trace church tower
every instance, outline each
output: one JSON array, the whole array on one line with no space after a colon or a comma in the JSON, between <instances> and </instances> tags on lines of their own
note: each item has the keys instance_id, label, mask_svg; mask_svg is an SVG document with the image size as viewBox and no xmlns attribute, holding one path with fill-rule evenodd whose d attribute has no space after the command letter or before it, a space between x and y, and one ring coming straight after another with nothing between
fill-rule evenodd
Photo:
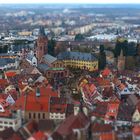
<instances>
[{"instance_id":1,"label":"church tower","mask_svg":"<svg viewBox=\"0 0 140 140\"><path fill-rule=\"evenodd\" d=\"M40 27L39 36L36 42L36 56L39 62L43 56L48 52L48 39L46 35L45 34L44 28L42 27Z\"/></svg>"},{"instance_id":2,"label":"church tower","mask_svg":"<svg viewBox=\"0 0 140 140\"><path fill-rule=\"evenodd\" d=\"M120 56L118 56L118 60L117 65L118 70L121 71L125 69L125 56L123 54L123 50L121 48Z\"/></svg>"}]
</instances>

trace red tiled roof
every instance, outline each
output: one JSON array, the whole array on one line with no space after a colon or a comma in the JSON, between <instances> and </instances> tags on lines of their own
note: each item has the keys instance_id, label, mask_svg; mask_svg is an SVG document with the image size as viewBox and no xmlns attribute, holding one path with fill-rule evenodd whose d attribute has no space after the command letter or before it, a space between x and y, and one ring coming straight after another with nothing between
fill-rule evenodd
<instances>
[{"instance_id":1,"label":"red tiled roof","mask_svg":"<svg viewBox=\"0 0 140 140\"><path fill-rule=\"evenodd\" d=\"M97 77L99 78L96 78L98 85L99 86L110 86L111 85L110 81L102 78Z\"/></svg>"},{"instance_id":2,"label":"red tiled roof","mask_svg":"<svg viewBox=\"0 0 140 140\"><path fill-rule=\"evenodd\" d=\"M8 77L14 77L16 74L16 72L5 72L5 75Z\"/></svg>"},{"instance_id":3,"label":"red tiled roof","mask_svg":"<svg viewBox=\"0 0 140 140\"><path fill-rule=\"evenodd\" d=\"M100 140L114 140L115 138L115 134L113 133L105 133L100 135Z\"/></svg>"},{"instance_id":4,"label":"red tiled roof","mask_svg":"<svg viewBox=\"0 0 140 140\"><path fill-rule=\"evenodd\" d=\"M106 132L112 132L112 130L113 130L111 125L109 124L102 124L96 123L92 125L92 132L95 133L106 133L104 132L108 133Z\"/></svg>"},{"instance_id":5,"label":"red tiled roof","mask_svg":"<svg viewBox=\"0 0 140 140\"><path fill-rule=\"evenodd\" d=\"M112 117L116 118L118 113L119 105L119 103L115 102L111 102L113 103L108 103L107 111L106 116L108 117Z\"/></svg>"},{"instance_id":6,"label":"red tiled roof","mask_svg":"<svg viewBox=\"0 0 140 140\"><path fill-rule=\"evenodd\" d=\"M133 129L134 136L135 135L140 136L140 126L139 125L135 125Z\"/></svg>"},{"instance_id":7,"label":"red tiled roof","mask_svg":"<svg viewBox=\"0 0 140 140\"><path fill-rule=\"evenodd\" d=\"M73 131L71 130L76 129L85 128L86 126L89 122L88 118L82 113L77 114L79 115L74 116L73 114L71 115L67 118L66 117L66 121L65 119L62 124L59 124L61 125L57 128L56 132L61 135L64 136L68 135Z\"/></svg>"},{"instance_id":8,"label":"red tiled roof","mask_svg":"<svg viewBox=\"0 0 140 140\"><path fill-rule=\"evenodd\" d=\"M12 110L20 110L18 109L23 110L24 110L24 108L25 96L23 95L21 95L21 97L17 99L14 105L12 106L11 107Z\"/></svg>"},{"instance_id":9,"label":"red tiled roof","mask_svg":"<svg viewBox=\"0 0 140 140\"><path fill-rule=\"evenodd\" d=\"M93 116L100 117L104 118L107 111L107 103L105 102L99 102L101 103L97 103L97 105L95 109L93 110L92 115Z\"/></svg>"},{"instance_id":10,"label":"red tiled roof","mask_svg":"<svg viewBox=\"0 0 140 140\"><path fill-rule=\"evenodd\" d=\"M5 89L9 84L7 80L5 79L0 79L0 89L5 90Z\"/></svg>"},{"instance_id":11,"label":"red tiled roof","mask_svg":"<svg viewBox=\"0 0 140 140\"><path fill-rule=\"evenodd\" d=\"M7 100L1 99L0 100L0 104L1 104L3 108L6 108L10 105L5 101Z\"/></svg>"},{"instance_id":12,"label":"red tiled roof","mask_svg":"<svg viewBox=\"0 0 140 140\"><path fill-rule=\"evenodd\" d=\"M0 85L7 85L8 83L9 82L5 79L0 79Z\"/></svg>"},{"instance_id":13,"label":"red tiled roof","mask_svg":"<svg viewBox=\"0 0 140 140\"><path fill-rule=\"evenodd\" d=\"M113 93L113 88L111 87L105 87L102 93L103 98L104 97L108 97L106 98L112 97Z\"/></svg>"},{"instance_id":14,"label":"red tiled roof","mask_svg":"<svg viewBox=\"0 0 140 140\"><path fill-rule=\"evenodd\" d=\"M41 131L37 131L39 132L36 132L33 136L35 140L44 140L42 139L47 140L47 136Z\"/></svg>"},{"instance_id":15,"label":"red tiled roof","mask_svg":"<svg viewBox=\"0 0 140 140\"><path fill-rule=\"evenodd\" d=\"M103 70L101 74L106 77L107 76L111 73L110 69L107 68Z\"/></svg>"},{"instance_id":16,"label":"red tiled roof","mask_svg":"<svg viewBox=\"0 0 140 140\"><path fill-rule=\"evenodd\" d=\"M49 111L49 103L50 97L58 97L58 93L54 91L53 90L50 85L46 86L48 87L42 86L38 89L40 89L40 97L36 97L36 92L35 88L34 91L30 91L30 92L21 96L16 102L13 107L13 109L17 109L19 108L23 110L25 109L27 111L40 111L38 112L42 111L47 112Z\"/></svg>"},{"instance_id":17,"label":"red tiled roof","mask_svg":"<svg viewBox=\"0 0 140 140\"><path fill-rule=\"evenodd\" d=\"M12 116L11 112L9 112L11 111L6 109L5 112L0 112L0 117L8 117Z\"/></svg>"},{"instance_id":18,"label":"red tiled roof","mask_svg":"<svg viewBox=\"0 0 140 140\"><path fill-rule=\"evenodd\" d=\"M50 112L53 113L65 113L66 111L67 105L66 98L58 97L51 97L50 100Z\"/></svg>"}]
</instances>

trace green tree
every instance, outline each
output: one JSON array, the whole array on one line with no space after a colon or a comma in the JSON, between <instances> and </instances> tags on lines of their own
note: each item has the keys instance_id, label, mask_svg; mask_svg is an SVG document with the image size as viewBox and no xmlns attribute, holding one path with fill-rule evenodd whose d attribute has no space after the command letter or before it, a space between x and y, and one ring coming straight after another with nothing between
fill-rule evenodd
<instances>
[{"instance_id":1,"label":"green tree","mask_svg":"<svg viewBox=\"0 0 140 140\"><path fill-rule=\"evenodd\" d=\"M75 37L75 41L80 41L84 40L84 36L81 34L77 34Z\"/></svg>"},{"instance_id":2,"label":"green tree","mask_svg":"<svg viewBox=\"0 0 140 140\"><path fill-rule=\"evenodd\" d=\"M55 53L55 48L56 42L52 37L51 40L48 41L48 54L52 55L53 57Z\"/></svg>"},{"instance_id":3,"label":"green tree","mask_svg":"<svg viewBox=\"0 0 140 140\"><path fill-rule=\"evenodd\" d=\"M118 57L120 54L121 50L123 50L123 54L126 56L127 56L128 50L128 41L124 39L125 40L119 39L118 38L115 46L114 55L116 57Z\"/></svg>"},{"instance_id":4,"label":"green tree","mask_svg":"<svg viewBox=\"0 0 140 140\"><path fill-rule=\"evenodd\" d=\"M100 49L99 58L99 69L101 70L105 68L106 64L106 55L104 49L104 45L100 45Z\"/></svg>"}]
</instances>

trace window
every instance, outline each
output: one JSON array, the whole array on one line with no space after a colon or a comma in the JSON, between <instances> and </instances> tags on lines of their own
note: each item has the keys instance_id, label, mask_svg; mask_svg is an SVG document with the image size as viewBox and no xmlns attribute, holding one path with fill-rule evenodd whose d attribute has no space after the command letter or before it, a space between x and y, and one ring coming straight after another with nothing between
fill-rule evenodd
<instances>
[{"instance_id":1,"label":"window","mask_svg":"<svg viewBox=\"0 0 140 140\"><path fill-rule=\"evenodd\" d=\"M11 125L14 123L10 122L8 123Z\"/></svg>"},{"instance_id":2,"label":"window","mask_svg":"<svg viewBox=\"0 0 140 140\"><path fill-rule=\"evenodd\" d=\"M38 113L38 119L40 119L40 113Z\"/></svg>"},{"instance_id":3,"label":"window","mask_svg":"<svg viewBox=\"0 0 140 140\"><path fill-rule=\"evenodd\" d=\"M43 119L45 119L45 113L43 113Z\"/></svg>"},{"instance_id":4,"label":"window","mask_svg":"<svg viewBox=\"0 0 140 140\"><path fill-rule=\"evenodd\" d=\"M8 122L4 122L4 124L8 124Z\"/></svg>"},{"instance_id":5,"label":"window","mask_svg":"<svg viewBox=\"0 0 140 140\"><path fill-rule=\"evenodd\" d=\"M31 113L29 113L29 119L31 119Z\"/></svg>"},{"instance_id":6,"label":"window","mask_svg":"<svg viewBox=\"0 0 140 140\"><path fill-rule=\"evenodd\" d=\"M36 118L36 114L34 112L33 116L34 120Z\"/></svg>"}]
</instances>

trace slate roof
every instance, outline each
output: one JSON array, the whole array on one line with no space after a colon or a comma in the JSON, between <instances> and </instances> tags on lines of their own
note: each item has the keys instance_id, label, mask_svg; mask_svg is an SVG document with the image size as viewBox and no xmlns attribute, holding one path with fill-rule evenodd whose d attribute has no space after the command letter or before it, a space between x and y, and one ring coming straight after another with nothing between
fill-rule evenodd
<instances>
[{"instance_id":1,"label":"slate roof","mask_svg":"<svg viewBox=\"0 0 140 140\"><path fill-rule=\"evenodd\" d=\"M126 103L121 103L119 107L117 118L117 120L126 121L131 121L132 120L132 116L134 112L134 107L129 105Z\"/></svg>"},{"instance_id":2,"label":"slate roof","mask_svg":"<svg viewBox=\"0 0 140 140\"><path fill-rule=\"evenodd\" d=\"M15 63L15 59L5 58L1 58L0 61L0 67L4 66L8 64Z\"/></svg>"},{"instance_id":3,"label":"slate roof","mask_svg":"<svg viewBox=\"0 0 140 140\"><path fill-rule=\"evenodd\" d=\"M26 48L30 48L30 46L24 45L13 45L12 48L13 53L14 52L18 52L22 50L24 48L25 49Z\"/></svg>"},{"instance_id":4,"label":"slate roof","mask_svg":"<svg viewBox=\"0 0 140 140\"><path fill-rule=\"evenodd\" d=\"M32 60L34 57L34 55L32 54L28 54L27 56L27 60L32 61Z\"/></svg>"},{"instance_id":5,"label":"slate roof","mask_svg":"<svg viewBox=\"0 0 140 140\"><path fill-rule=\"evenodd\" d=\"M44 55L43 57L46 63L47 62L49 64L51 64L57 60L57 58L52 56L48 54Z\"/></svg>"},{"instance_id":6,"label":"slate roof","mask_svg":"<svg viewBox=\"0 0 140 140\"><path fill-rule=\"evenodd\" d=\"M136 106L136 105L138 102L138 97L137 99L136 95L132 94L133 95L129 95L129 97L127 99L127 103L131 106Z\"/></svg>"},{"instance_id":7,"label":"slate roof","mask_svg":"<svg viewBox=\"0 0 140 140\"><path fill-rule=\"evenodd\" d=\"M48 70L50 67L46 64L38 64L38 66L37 66L39 70L44 72Z\"/></svg>"},{"instance_id":8,"label":"slate roof","mask_svg":"<svg viewBox=\"0 0 140 140\"><path fill-rule=\"evenodd\" d=\"M94 61L98 59L92 54L90 53L74 52L63 52L61 53L56 57L60 60L67 60L71 59L75 60L90 61Z\"/></svg>"},{"instance_id":9,"label":"slate roof","mask_svg":"<svg viewBox=\"0 0 140 140\"><path fill-rule=\"evenodd\" d=\"M15 54L11 53L0 53L0 56L17 56Z\"/></svg>"}]
</instances>

